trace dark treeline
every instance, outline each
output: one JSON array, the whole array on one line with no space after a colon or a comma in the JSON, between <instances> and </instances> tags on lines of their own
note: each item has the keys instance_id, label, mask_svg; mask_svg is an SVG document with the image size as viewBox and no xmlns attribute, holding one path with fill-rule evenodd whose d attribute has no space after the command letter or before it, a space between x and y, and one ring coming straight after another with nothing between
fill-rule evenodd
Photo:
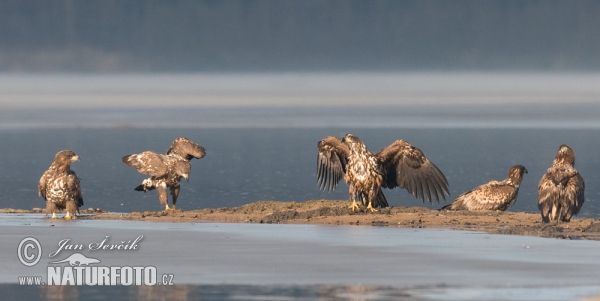
<instances>
[{"instance_id":1,"label":"dark treeline","mask_svg":"<svg viewBox=\"0 0 600 301\"><path fill-rule=\"evenodd\" d=\"M433 1L299 0L295 1L273 0L181 0L159 1L137 0L1 0L0 5L0 71L170 71L321 70L381 70L448 69L481 70L494 69L517 70L600 70L600 1Z\"/></svg>"}]
</instances>

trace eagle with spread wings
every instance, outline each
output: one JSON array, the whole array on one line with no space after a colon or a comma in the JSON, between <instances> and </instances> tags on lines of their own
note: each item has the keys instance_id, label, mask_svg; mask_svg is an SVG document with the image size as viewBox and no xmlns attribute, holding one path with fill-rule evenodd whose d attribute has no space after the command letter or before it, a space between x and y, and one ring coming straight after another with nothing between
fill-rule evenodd
<instances>
[{"instance_id":1,"label":"eagle with spread wings","mask_svg":"<svg viewBox=\"0 0 600 301\"><path fill-rule=\"evenodd\" d=\"M151 175L146 179L134 190L146 192L157 188L160 205L164 205L166 210L176 210L176 204L180 189L180 182L182 177L188 180L191 169L190 160L194 158L199 159L205 157L205 149L187 138L181 137L175 139L171 146L167 149L166 154L160 154L150 151L145 151L141 153L124 156L121 161L129 166L133 167L143 174ZM170 189L172 197L172 208L169 208L168 201L167 188Z\"/></svg>"},{"instance_id":2,"label":"eagle with spread wings","mask_svg":"<svg viewBox=\"0 0 600 301\"><path fill-rule=\"evenodd\" d=\"M439 202L440 198L445 199L445 194L449 195L447 178L432 162L427 159L421 150L403 140L397 140L376 154L371 153L360 139L354 135L348 134L341 139L333 136L328 136L318 142L317 183L322 190L334 190L342 176L349 187L349 199L352 203L350 209L358 209L357 199L361 200L363 206L374 213L378 207L388 207L388 203L381 189L382 187L391 189L398 187L405 189L411 194L423 201L427 199L430 203L433 197Z\"/></svg>"},{"instance_id":3,"label":"eagle with spread wings","mask_svg":"<svg viewBox=\"0 0 600 301\"><path fill-rule=\"evenodd\" d=\"M497 181L493 180L488 182L460 195L453 203L442 208L444 210L462 210L477 211L481 210L498 211L504 211L515 203L516 201L520 185L522 181L524 173L528 173L527 169L521 165L515 165L509 169L507 178L502 181Z\"/></svg>"},{"instance_id":4,"label":"eagle with spread wings","mask_svg":"<svg viewBox=\"0 0 600 301\"><path fill-rule=\"evenodd\" d=\"M39 181L38 186L38 194L46 201L46 213L52 213L52 218L56 219L56 209L66 210L65 219L76 219L76 213L80 207L84 204L81 192L80 180L74 171L70 169L70 164L81 159L72 150L64 150L57 153L54 160L48 169L44 172Z\"/></svg>"},{"instance_id":5,"label":"eagle with spread wings","mask_svg":"<svg viewBox=\"0 0 600 301\"><path fill-rule=\"evenodd\" d=\"M541 212L542 221L546 223L553 221L569 222L572 216L578 214L584 202L584 196L585 184L583 178L574 167L575 161L575 152L568 146L563 144L559 148L552 165L541 178L538 187L538 207Z\"/></svg>"}]
</instances>

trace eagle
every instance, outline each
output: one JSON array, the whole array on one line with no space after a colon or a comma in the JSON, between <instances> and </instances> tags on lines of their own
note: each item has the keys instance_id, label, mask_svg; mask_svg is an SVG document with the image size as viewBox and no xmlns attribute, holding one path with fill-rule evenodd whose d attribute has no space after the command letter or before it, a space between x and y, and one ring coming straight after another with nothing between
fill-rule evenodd
<instances>
[{"instance_id":1,"label":"eagle","mask_svg":"<svg viewBox=\"0 0 600 301\"><path fill-rule=\"evenodd\" d=\"M584 196L585 184L583 178L574 167L575 161L575 152L568 146L563 143L559 148L552 165L541 178L538 187L538 207L541 212L542 221L549 224L550 220L555 221L569 222L572 216L578 214L584 202Z\"/></svg>"},{"instance_id":2,"label":"eagle","mask_svg":"<svg viewBox=\"0 0 600 301\"><path fill-rule=\"evenodd\" d=\"M52 218L56 219L56 209L62 210L66 209L65 219L76 219L76 213L80 207L84 204L81 192L80 180L74 171L70 169L70 164L81 159L72 150L64 150L57 153L54 160L48 169L44 172L39 181L38 188L38 194L46 201L46 213L52 213Z\"/></svg>"},{"instance_id":3,"label":"eagle","mask_svg":"<svg viewBox=\"0 0 600 301\"><path fill-rule=\"evenodd\" d=\"M328 136L318 142L317 177L317 184L321 190L333 191L342 177L349 187L349 199L352 203L349 208L354 210L360 208L355 200L360 199L364 207L372 212L376 212L378 207L388 207L388 203L381 189L382 187L391 189L398 187L405 189L411 194L422 201L426 198L431 203L433 195L439 204L440 197L445 200L445 194L449 195L447 178L432 162L427 159L422 151L404 140L397 140L376 154L371 153L363 142L356 135L348 134L341 139L333 136Z\"/></svg>"},{"instance_id":4,"label":"eagle","mask_svg":"<svg viewBox=\"0 0 600 301\"><path fill-rule=\"evenodd\" d=\"M502 181L497 181L493 180L488 182L458 196L452 204L443 207L442 210L462 210L477 211L481 210L500 211L504 211L516 202L519 189L524 173L528 173L527 169L521 165L515 165L509 169L507 178Z\"/></svg>"},{"instance_id":5,"label":"eagle","mask_svg":"<svg viewBox=\"0 0 600 301\"><path fill-rule=\"evenodd\" d=\"M176 210L176 204L180 189L180 181L182 177L188 180L191 169L190 160L194 158L199 159L205 157L205 149L192 141L184 137L179 137L173 141L172 145L167 149L166 154L160 154L150 151L145 151L141 153L129 155L122 157L122 162L129 166L133 167L143 174L151 175L146 179L140 185L135 188L136 191L142 191L146 192L157 188L160 205L165 205L165 210ZM172 208L169 209L167 191L167 187L170 188L172 199Z\"/></svg>"}]
</instances>

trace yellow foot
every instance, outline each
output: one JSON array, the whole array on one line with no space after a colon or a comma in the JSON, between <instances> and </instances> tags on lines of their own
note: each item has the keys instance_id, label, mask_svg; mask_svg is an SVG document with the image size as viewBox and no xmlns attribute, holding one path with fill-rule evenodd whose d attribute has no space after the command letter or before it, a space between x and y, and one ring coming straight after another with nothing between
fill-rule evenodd
<instances>
[{"instance_id":1,"label":"yellow foot","mask_svg":"<svg viewBox=\"0 0 600 301\"><path fill-rule=\"evenodd\" d=\"M366 208L366 209L371 211L372 212L378 212L378 210L372 207L370 203L369 204Z\"/></svg>"},{"instance_id":2,"label":"yellow foot","mask_svg":"<svg viewBox=\"0 0 600 301\"><path fill-rule=\"evenodd\" d=\"M53 216L50 218L55 219L57 218L55 212L53 212L52 215Z\"/></svg>"},{"instance_id":3,"label":"yellow foot","mask_svg":"<svg viewBox=\"0 0 600 301\"><path fill-rule=\"evenodd\" d=\"M353 211L357 209L359 209L359 205L354 201L348 208L353 210Z\"/></svg>"},{"instance_id":4,"label":"yellow foot","mask_svg":"<svg viewBox=\"0 0 600 301\"><path fill-rule=\"evenodd\" d=\"M68 220L70 219L74 219L74 217L73 215L72 217L68 211L64 217L64 219Z\"/></svg>"},{"instance_id":5,"label":"yellow foot","mask_svg":"<svg viewBox=\"0 0 600 301\"><path fill-rule=\"evenodd\" d=\"M176 210L176 205L175 204L171 206L173 207L170 209L175 210Z\"/></svg>"}]
</instances>

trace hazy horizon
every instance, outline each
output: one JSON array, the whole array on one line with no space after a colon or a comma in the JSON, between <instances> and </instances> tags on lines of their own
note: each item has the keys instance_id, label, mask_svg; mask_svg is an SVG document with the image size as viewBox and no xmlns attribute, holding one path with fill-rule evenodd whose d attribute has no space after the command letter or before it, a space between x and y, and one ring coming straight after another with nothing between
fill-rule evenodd
<instances>
[{"instance_id":1,"label":"hazy horizon","mask_svg":"<svg viewBox=\"0 0 600 301\"><path fill-rule=\"evenodd\" d=\"M87 74L46 74L26 75L0 74L0 129L62 127L111 128L118 127L149 128L169 128L310 127L339 127L348 128L399 127L526 128L599 128L600 73L445 73L312 73L128 74L109 75Z\"/></svg>"},{"instance_id":2,"label":"hazy horizon","mask_svg":"<svg viewBox=\"0 0 600 301\"><path fill-rule=\"evenodd\" d=\"M87 1L60 0L48 2L29 0L5 0L0 3L0 72L146 72L295 71L418 71L422 70L537 71L600 71L600 36L596 33L600 25L600 2L588 0L570 1L545 0L473 1L414 0L404 1L321 0L287 1L272 0L248 1L184 0L173 2L91 0Z\"/></svg>"}]
</instances>

